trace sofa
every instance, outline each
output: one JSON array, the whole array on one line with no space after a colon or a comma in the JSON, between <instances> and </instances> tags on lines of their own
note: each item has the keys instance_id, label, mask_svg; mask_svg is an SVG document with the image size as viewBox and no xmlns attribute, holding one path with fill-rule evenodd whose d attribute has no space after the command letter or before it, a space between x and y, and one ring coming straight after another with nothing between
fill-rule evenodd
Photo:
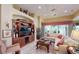
<instances>
[{"instance_id":1,"label":"sofa","mask_svg":"<svg viewBox=\"0 0 79 59\"><path fill-rule=\"evenodd\" d=\"M71 46L76 46L74 47L79 48L79 41L77 41L69 37L65 39L64 40L64 44Z\"/></svg>"},{"instance_id":2,"label":"sofa","mask_svg":"<svg viewBox=\"0 0 79 59\"><path fill-rule=\"evenodd\" d=\"M59 45L58 48L58 53L61 54L68 54L68 51L72 53L69 54L73 54L77 52L76 50L78 49L79 51L79 41L77 39L77 41L71 38L71 37L68 37L64 38L64 44L63 45ZM75 48L75 49L74 53L72 50L68 50L70 47Z\"/></svg>"}]
</instances>

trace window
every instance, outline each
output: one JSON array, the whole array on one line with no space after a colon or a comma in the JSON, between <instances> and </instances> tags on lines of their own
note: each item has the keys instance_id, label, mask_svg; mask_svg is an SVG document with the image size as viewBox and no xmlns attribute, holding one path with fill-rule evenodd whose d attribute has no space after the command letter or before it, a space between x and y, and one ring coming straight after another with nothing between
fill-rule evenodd
<instances>
[{"instance_id":1,"label":"window","mask_svg":"<svg viewBox=\"0 0 79 59\"><path fill-rule=\"evenodd\" d=\"M63 35L67 35L68 29L68 25L46 25L44 28L44 33L48 32L49 30L49 34L58 33L62 34Z\"/></svg>"},{"instance_id":2,"label":"window","mask_svg":"<svg viewBox=\"0 0 79 59\"><path fill-rule=\"evenodd\" d=\"M76 30L79 30L79 25L77 25L75 26Z\"/></svg>"}]
</instances>

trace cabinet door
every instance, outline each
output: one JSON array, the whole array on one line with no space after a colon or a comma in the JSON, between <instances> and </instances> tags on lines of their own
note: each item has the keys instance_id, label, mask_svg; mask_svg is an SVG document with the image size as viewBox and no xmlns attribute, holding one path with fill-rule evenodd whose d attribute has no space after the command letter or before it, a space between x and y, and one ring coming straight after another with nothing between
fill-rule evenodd
<instances>
[{"instance_id":1,"label":"cabinet door","mask_svg":"<svg viewBox=\"0 0 79 59\"><path fill-rule=\"evenodd\" d=\"M19 43L19 39L17 38L12 38L12 44L14 44Z\"/></svg>"},{"instance_id":2,"label":"cabinet door","mask_svg":"<svg viewBox=\"0 0 79 59\"><path fill-rule=\"evenodd\" d=\"M20 37L19 39L20 47L26 46L25 45L25 38L24 37Z\"/></svg>"}]
</instances>

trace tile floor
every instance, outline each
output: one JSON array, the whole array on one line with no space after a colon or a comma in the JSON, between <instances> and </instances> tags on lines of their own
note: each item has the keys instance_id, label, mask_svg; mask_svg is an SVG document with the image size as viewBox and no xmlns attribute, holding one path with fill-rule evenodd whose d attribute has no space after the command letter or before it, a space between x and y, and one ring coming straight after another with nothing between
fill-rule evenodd
<instances>
[{"instance_id":1,"label":"tile floor","mask_svg":"<svg viewBox=\"0 0 79 59\"><path fill-rule=\"evenodd\" d=\"M50 53L46 53L48 52L44 49L36 49L36 42L32 42L28 44L22 48L21 49L21 54L52 54ZM50 51L50 50L49 49L49 51Z\"/></svg>"}]
</instances>

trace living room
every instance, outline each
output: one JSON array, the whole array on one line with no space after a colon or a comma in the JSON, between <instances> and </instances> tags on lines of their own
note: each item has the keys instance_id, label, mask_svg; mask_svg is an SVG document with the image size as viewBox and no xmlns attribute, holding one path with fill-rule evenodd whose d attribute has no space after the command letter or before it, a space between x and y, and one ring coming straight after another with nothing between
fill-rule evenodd
<instances>
[{"instance_id":1,"label":"living room","mask_svg":"<svg viewBox=\"0 0 79 59\"><path fill-rule=\"evenodd\" d=\"M0 45L3 45L3 40L5 44L8 48L7 52L6 51L5 53L6 49L5 47L1 48L0 46L0 53L5 54L10 53L14 54L14 53L18 54L16 53L23 54L78 54L79 52L79 38L78 40L79 34L79 7L78 9L79 4L1 4L0 7L0 14L1 12L0 16L1 20L0 21L0 34L1 40ZM10 46L11 49L9 49ZM23 29L25 28L26 30ZM60 9L61 7L61 11ZM7 34L8 33L10 34Z\"/></svg>"}]
</instances>

